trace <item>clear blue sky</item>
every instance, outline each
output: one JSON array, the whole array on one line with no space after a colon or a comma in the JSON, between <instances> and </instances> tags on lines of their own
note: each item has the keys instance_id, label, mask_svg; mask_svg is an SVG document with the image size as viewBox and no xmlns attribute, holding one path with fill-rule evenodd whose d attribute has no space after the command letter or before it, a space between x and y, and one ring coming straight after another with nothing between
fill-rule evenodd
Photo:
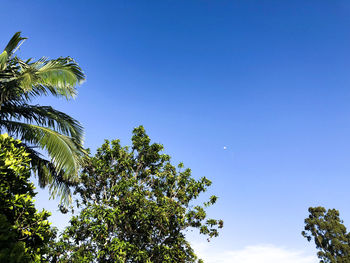
<instances>
[{"instance_id":1,"label":"clear blue sky","mask_svg":"<svg viewBox=\"0 0 350 263\"><path fill-rule=\"evenodd\" d=\"M216 207L210 210L211 215L224 219L225 226L220 237L211 243L213 248L230 250L256 244L268 244L315 252L300 235L308 207L318 205L339 209L344 220L350 225L349 191L350 168L350 2L345 0L333 1L262 1L258 0L226 1L193 0L131 1L15 1L4 0L2 4L0 44L3 48L14 32L20 31L29 38L17 53L24 58L70 56L76 59L87 75L87 81L79 89L79 97L73 102L42 97L40 104L50 104L80 120L86 131L86 146L94 150L106 139L120 138L124 144L129 144L132 128L142 123L154 141L162 143L175 162L183 161L186 166L191 168L195 177L206 176L214 182L210 192L221 197Z\"/></svg>"}]
</instances>

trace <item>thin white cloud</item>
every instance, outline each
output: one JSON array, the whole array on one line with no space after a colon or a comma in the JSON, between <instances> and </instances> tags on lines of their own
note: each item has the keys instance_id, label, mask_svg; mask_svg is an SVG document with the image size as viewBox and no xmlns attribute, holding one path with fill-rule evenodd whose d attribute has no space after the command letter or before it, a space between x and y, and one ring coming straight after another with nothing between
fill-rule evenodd
<instances>
[{"instance_id":1,"label":"thin white cloud","mask_svg":"<svg viewBox=\"0 0 350 263\"><path fill-rule=\"evenodd\" d=\"M223 251L213 253L210 249L210 244L201 243L199 244L193 244L196 254L207 263L273 263L318 263L319 261L315 255L309 255L302 251L297 251L271 245L260 245L248 246L240 250Z\"/></svg>"}]
</instances>

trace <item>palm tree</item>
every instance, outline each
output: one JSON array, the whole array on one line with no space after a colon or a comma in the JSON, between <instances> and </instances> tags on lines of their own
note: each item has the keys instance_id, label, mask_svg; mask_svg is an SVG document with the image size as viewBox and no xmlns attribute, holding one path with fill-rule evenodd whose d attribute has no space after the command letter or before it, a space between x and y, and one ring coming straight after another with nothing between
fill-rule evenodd
<instances>
[{"instance_id":1,"label":"palm tree","mask_svg":"<svg viewBox=\"0 0 350 263\"><path fill-rule=\"evenodd\" d=\"M84 74L76 62L71 57L59 58L50 60L44 57L36 61L29 60L23 61L14 54L26 38L21 37L21 33L17 32L11 39L4 50L0 55L0 132L6 131L12 136L21 140L29 153L31 158L31 166L39 181L40 187L50 186L50 191L53 196L59 195L65 201L69 201L71 197L69 187L79 180L78 174L85 152L82 146L83 130L80 123L68 115L49 106L32 105L28 104L35 98L44 95L52 95L69 99L73 98L77 95L76 85L83 82L85 78ZM50 159L45 159L38 149L46 151Z\"/></svg>"}]
</instances>

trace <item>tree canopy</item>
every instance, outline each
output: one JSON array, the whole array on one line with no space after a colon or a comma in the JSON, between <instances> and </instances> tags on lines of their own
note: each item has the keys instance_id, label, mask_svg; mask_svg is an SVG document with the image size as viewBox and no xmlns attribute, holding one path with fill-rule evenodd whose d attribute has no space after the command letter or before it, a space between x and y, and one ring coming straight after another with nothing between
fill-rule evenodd
<instances>
[{"instance_id":1,"label":"tree canopy","mask_svg":"<svg viewBox=\"0 0 350 263\"><path fill-rule=\"evenodd\" d=\"M216 202L217 196L211 196L208 201L200 205L196 205L192 202L211 185L211 181L204 177L197 180L192 177L190 169L184 169L182 163L175 167L170 162L170 155L162 154L163 146L156 143L151 144L150 139L145 132L144 128L141 126L133 130L132 147L122 147L119 140L107 141L98 149L96 155L90 158L84 167L80 182L75 191L78 209L80 213L72 218L69 225L62 235L52 256L52 262L159 262L197 262L198 260L186 237L185 232L190 229L198 229L201 234L207 235L209 239L218 235L218 228L223 227L223 220L207 219L206 208Z\"/></svg>"},{"instance_id":2,"label":"tree canopy","mask_svg":"<svg viewBox=\"0 0 350 263\"><path fill-rule=\"evenodd\" d=\"M317 254L320 259L320 263L350 263L350 235L339 216L339 211L332 209L327 210L323 207L311 207L309 210L310 214L308 218L305 219L305 230L301 234L309 241L314 240L316 247L319 251Z\"/></svg>"}]
</instances>

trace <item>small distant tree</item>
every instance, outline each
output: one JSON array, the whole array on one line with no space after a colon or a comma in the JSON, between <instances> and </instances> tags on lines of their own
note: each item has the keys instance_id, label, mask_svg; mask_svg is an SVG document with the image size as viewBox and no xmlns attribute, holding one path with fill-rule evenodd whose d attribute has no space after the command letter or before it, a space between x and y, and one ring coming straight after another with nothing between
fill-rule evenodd
<instances>
[{"instance_id":1,"label":"small distant tree","mask_svg":"<svg viewBox=\"0 0 350 263\"><path fill-rule=\"evenodd\" d=\"M202 205L191 205L194 200L212 184L205 176L198 180L191 177L191 169L183 169L182 163L176 168L170 162L170 155L162 154L163 146L159 144L150 144L150 140L142 126L134 129L131 148L121 146L119 140L107 141L97 150L97 154L89 160L83 171L80 183L74 193L79 196L77 204L80 211L79 215L72 218L69 226L62 235L52 256L52 262L163 262L199 262L185 235L185 231L191 228L197 228L201 234L207 235L209 239L218 235L218 228L224 227L222 220L207 219L205 208L216 202L217 196L211 196L209 200Z\"/></svg>"},{"instance_id":2,"label":"small distant tree","mask_svg":"<svg viewBox=\"0 0 350 263\"><path fill-rule=\"evenodd\" d=\"M29 182L30 172L29 164L30 162L29 155L21 145L20 141L17 141L5 134L0 136L0 232L0 262L18 263L35 262L45 262L44 254L48 253L48 248L47 244L53 240L55 233L47 219L51 215L46 211L38 212L34 205L33 199L35 195L34 190L34 185Z\"/></svg>"},{"instance_id":3,"label":"small distant tree","mask_svg":"<svg viewBox=\"0 0 350 263\"><path fill-rule=\"evenodd\" d=\"M339 211L332 209L327 210L322 207L311 208L309 210L310 214L308 218L305 219L305 230L301 234L309 241L314 240L316 247L319 251L317 254L320 259L320 263L350 263L350 233L347 232L346 228L343 224L343 221L339 217Z\"/></svg>"}]
</instances>

